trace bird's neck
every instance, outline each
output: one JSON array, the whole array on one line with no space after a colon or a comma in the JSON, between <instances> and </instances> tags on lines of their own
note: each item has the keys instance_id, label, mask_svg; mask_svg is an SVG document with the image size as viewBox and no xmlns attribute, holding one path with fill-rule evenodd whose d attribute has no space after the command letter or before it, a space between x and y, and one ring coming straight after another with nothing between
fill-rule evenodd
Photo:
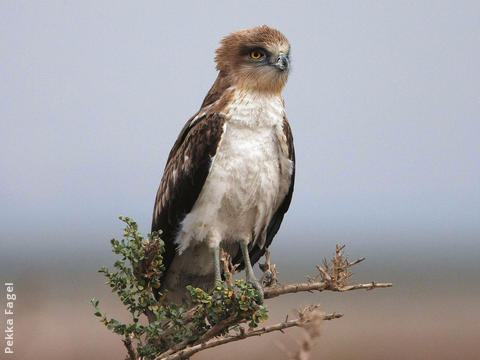
<instances>
[{"instance_id":1,"label":"bird's neck","mask_svg":"<svg viewBox=\"0 0 480 360\"><path fill-rule=\"evenodd\" d=\"M235 89L228 104L223 111L230 123L251 128L257 128L264 127L269 128L282 122L285 115L284 103L281 94L272 94L261 92L242 89Z\"/></svg>"}]
</instances>

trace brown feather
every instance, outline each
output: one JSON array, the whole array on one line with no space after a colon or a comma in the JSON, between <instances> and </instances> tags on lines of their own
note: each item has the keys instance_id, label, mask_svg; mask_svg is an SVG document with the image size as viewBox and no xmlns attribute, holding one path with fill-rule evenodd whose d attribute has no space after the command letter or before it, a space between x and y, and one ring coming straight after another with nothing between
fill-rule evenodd
<instances>
[{"instance_id":1,"label":"brown feather","mask_svg":"<svg viewBox=\"0 0 480 360\"><path fill-rule=\"evenodd\" d=\"M184 218L192 209L202 189L210 170L211 160L215 155L222 138L226 119L224 115L225 109L232 99L235 91L242 90L280 94L288 78L288 71L278 71L272 66L252 66L252 62L248 58L249 49L258 48L267 49L272 56L277 56L281 53L288 55L290 47L288 41L280 31L264 26L238 31L224 38L216 54L218 76L205 98L200 109L184 126L169 155L155 201L152 223L152 231L162 230L165 243L164 263L166 268L161 291L169 287L174 297L176 287L180 296L185 295L185 285L190 284L198 286L211 282L212 274L198 274L194 268L185 270L180 274L171 274L180 257L177 253L176 235ZM291 201L294 180L295 164L293 140L287 120L284 116L283 128L284 138L283 152L288 152L288 157L293 163L293 171L289 192L272 218L267 230L265 247L255 245L250 252L251 262L255 263L263 254L277 232ZM196 256L195 247L184 252L185 256Z\"/></svg>"},{"instance_id":2,"label":"brown feather","mask_svg":"<svg viewBox=\"0 0 480 360\"><path fill-rule=\"evenodd\" d=\"M190 212L198 197L210 170L211 160L215 155L223 132L224 117L217 114L209 114L193 122L193 117L184 127L170 154L156 197L151 228L152 231L162 231L161 237L165 243L164 265L166 269L164 278L176 254L176 247L175 238L182 220Z\"/></svg>"},{"instance_id":3,"label":"brown feather","mask_svg":"<svg viewBox=\"0 0 480 360\"><path fill-rule=\"evenodd\" d=\"M253 67L248 61L247 55L250 49L261 48L269 50L273 53L280 51L288 53L290 46L286 37L279 31L264 25L261 26L235 32L225 37L221 42L221 46L216 52L215 60L217 64L217 70L224 74L227 83L231 86L275 94L279 94L285 86L289 72L280 72L268 67Z\"/></svg>"}]
</instances>

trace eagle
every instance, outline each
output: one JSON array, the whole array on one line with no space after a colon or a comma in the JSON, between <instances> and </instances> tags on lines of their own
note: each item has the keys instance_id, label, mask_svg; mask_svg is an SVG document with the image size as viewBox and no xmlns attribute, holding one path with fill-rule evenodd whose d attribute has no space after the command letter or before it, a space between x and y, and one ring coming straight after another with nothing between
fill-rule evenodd
<instances>
[{"instance_id":1,"label":"eagle","mask_svg":"<svg viewBox=\"0 0 480 360\"><path fill-rule=\"evenodd\" d=\"M170 152L156 196L151 231L162 231L162 238L165 244L164 271L160 291L166 301L181 304L190 302L186 286L191 285L209 291L221 280L220 249L228 253L240 270L245 269L247 281L260 291L263 302L262 288L251 267L262 257L278 231L292 198L295 172L295 157L292 133L286 115L282 91L286 84L290 68L290 45L287 38L279 31L265 25L234 32L222 39L215 58L218 75L197 113L186 122Z\"/></svg>"}]
</instances>

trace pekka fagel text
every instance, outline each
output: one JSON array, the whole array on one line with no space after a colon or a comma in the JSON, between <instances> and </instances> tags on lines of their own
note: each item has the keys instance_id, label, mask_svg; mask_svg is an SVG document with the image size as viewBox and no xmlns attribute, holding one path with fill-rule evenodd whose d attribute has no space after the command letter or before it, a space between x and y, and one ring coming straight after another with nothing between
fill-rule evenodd
<instances>
[{"instance_id":1,"label":"pekka fagel text","mask_svg":"<svg viewBox=\"0 0 480 360\"><path fill-rule=\"evenodd\" d=\"M6 324L4 333L5 337L4 336L5 341L4 354L14 354L14 317L13 319L14 311L14 303L16 299L16 296L14 292L14 283L4 283L6 290L6 296L7 300L6 305L4 312L6 319Z\"/></svg>"}]
</instances>

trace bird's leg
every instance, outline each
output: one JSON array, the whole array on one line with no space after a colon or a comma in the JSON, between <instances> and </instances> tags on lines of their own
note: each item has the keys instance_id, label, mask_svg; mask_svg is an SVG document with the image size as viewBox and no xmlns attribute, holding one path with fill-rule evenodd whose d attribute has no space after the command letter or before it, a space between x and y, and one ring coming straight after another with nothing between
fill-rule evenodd
<instances>
[{"instance_id":1,"label":"bird's leg","mask_svg":"<svg viewBox=\"0 0 480 360\"><path fill-rule=\"evenodd\" d=\"M219 282L223 281L222 280L221 278L220 261L220 247L219 245L215 245L211 247L214 257L214 267L215 281L215 285Z\"/></svg>"},{"instance_id":2,"label":"bird's leg","mask_svg":"<svg viewBox=\"0 0 480 360\"><path fill-rule=\"evenodd\" d=\"M256 278L252 267L249 255L248 246L248 240L241 240L240 245L244 260L246 273L246 281L252 284L260 293L260 298L258 302L259 304L263 304L264 296L263 288L259 282Z\"/></svg>"}]
</instances>

